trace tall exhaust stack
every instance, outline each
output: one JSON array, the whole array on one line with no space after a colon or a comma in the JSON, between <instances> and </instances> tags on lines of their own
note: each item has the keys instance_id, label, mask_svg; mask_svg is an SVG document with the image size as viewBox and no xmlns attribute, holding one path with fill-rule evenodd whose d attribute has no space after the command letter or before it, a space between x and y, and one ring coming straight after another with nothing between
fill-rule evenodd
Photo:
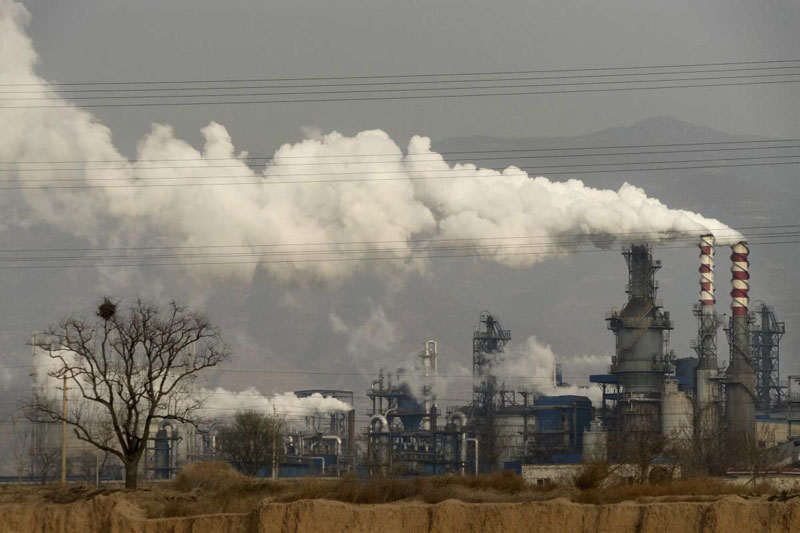
<instances>
[{"instance_id":1,"label":"tall exhaust stack","mask_svg":"<svg viewBox=\"0 0 800 533\"><path fill-rule=\"evenodd\" d=\"M695 376L695 426L698 436L702 439L712 438L716 435L720 418L720 393L718 377L717 344L717 331L721 321L715 309L715 270L714 253L715 239L712 234L701 235L699 244L700 252L700 283L699 303L694 306L694 313L698 320L698 339L693 345L699 358Z\"/></svg>"},{"instance_id":2,"label":"tall exhaust stack","mask_svg":"<svg viewBox=\"0 0 800 533\"><path fill-rule=\"evenodd\" d=\"M750 333L748 307L749 303L749 249L746 242L742 241L733 245L731 258L732 288L731 316L728 330L727 330L730 348L730 362L726 374L726 421L733 446L739 449L744 446L753 446L755 442L755 407L756 403L755 384L755 375L750 354Z\"/></svg>"}]
</instances>

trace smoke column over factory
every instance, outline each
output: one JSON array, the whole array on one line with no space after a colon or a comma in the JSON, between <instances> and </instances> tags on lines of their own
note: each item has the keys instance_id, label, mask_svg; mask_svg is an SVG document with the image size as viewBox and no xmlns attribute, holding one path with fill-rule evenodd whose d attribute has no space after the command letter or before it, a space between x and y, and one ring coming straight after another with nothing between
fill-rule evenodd
<instances>
[{"instance_id":1,"label":"smoke column over factory","mask_svg":"<svg viewBox=\"0 0 800 533\"><path fill-rule=\"evenodd\" d=\"M425 250L420 254L419 240L480 240L480 257L512 267L524 267L574 248L574 235L603 246L613 244L615 235L633 232L643 239L667 239L712 229L720 242L737 240L738 235L718 221L688 211L671 209L629 183L615 191L591 188L578 180L556 182L510 167L502 171L446 162L425 137L413 136L405 151L383 131L371 130L348 136L334 132L279 147L270 163L256 170L247 164L247 153L237 152L225 127L213 121L202 130L205 142L201 150L176 137L170 125L156 124L139 143L137 158L128 162L114 147L111 131L87 111L63 99L4 103L0 111L0 160L5 161L7 186L22 188L1 196L0 208L17 214L13 225L50 224L97 247L177 246L203 250L202 265L189 268L190 275L206 281L227 277L249 282L258 268L274 279L288 284L340 283L360 273L371 272L392 281L426 268ZM35 75L36 52L25 30L30 15L20 3L0 0L0 84L23 84L32 98L55 96L53 87ZM499 239L536 236L538 244L510 251ZM18 163L31 161L78 163L34 166ZM35 189L43 185L81 188ZM0 221L0 233L13 223ZM308 183L278 184L283 181L312 181ZM18 172L29 168L46 169L34 172ZM201 183L205 186L171 186ZM21 105L46 107L12 108Z\"/></svg>"}]
</instances>

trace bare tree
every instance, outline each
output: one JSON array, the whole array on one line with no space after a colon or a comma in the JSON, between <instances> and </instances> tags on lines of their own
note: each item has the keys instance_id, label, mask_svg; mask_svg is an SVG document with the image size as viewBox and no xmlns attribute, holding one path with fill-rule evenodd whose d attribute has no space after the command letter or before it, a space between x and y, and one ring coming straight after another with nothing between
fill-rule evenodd
<instances>
[{"instance_id":1,"label":"bare tree","mask_svg":"<svg viewBox=\"0 0 800 533\"><path fill-rule=\"evenodd\" d=\"M53 479L60 471L60 447L47 445L40 442L34 444L31 450L31 473L33 478L39 478L42 485L46 484Z\"/></svg>"},{"instance_id":2,"label":"bare tree","mask_svg":"<svg viewBox=\"0 0 800 533\"><path fill-rule=\"evenodd\" d=\"M119 458L124 466L126 488L136 488L138 480L138 465L145 449L152 424L161 418L193 423L204 399L194 394L192 386L195 377L205 369L216 366L228 358L229 351L221 339L220 332L205 316L193 312L173 301L162 310L157 303L139 300L125 313L118 313L116 304L106 298L97 310L98 319L66 318L36 337L34 345L49 355L53 368L47 375L60 380L64 378L76 397L66 415L62 414L61 402L54 398L37 394L28 411L54 421L67 421L77 438Z\"/></svg>"},{"instance_id":3,"label":"bare tree","mask_svg":"<svg viewBox=\"0 0 800 533\"><path fill-rule=\"evenodd\" d=\"M233 422L223 427L218 434L218 451L240 471L248 475L255 476L264 465L271 464L273 469L276 463L283 455L282 437L283 431L283 422L277 417L253 411L243 411L235 414Z\"/></svg>"},{"instance_id":4,"label":"bare tree","mask_svg":"<svg viewBox=\"0 0 800 533\"><path fill-rule=\"evenodd\" d=\"M32 474L32 446L33 440L31 423L26 419L15 416L11 417L12 433L12 457L14 469L17 476L17 480L21 483L23 476L27 474Z\"/></svg>"},{"instance_id":5,"label":"bare tree","mask_svg":"<svg viewBox=\"0 0 800 533\"><path fill-rule=\"evenodd\" d=\"M617 460L634 465L636 469L636 483L646 483L653 463L654 458L662 454L667 442L661 433L654 431L647 425L633 425L619 437L615 443Z\"/></svg>"}]
</instances>

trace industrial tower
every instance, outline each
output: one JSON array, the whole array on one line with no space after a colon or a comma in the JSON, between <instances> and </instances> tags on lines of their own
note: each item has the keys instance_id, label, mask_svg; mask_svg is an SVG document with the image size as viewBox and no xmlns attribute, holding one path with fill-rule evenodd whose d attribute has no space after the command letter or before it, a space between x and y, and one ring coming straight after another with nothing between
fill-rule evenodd
<instances>
[{"instance_id":1,"label":"industrial tower","mask_svg":"<svg viewBox=\"0 0 800 533\"><path fill-rule=\"evenodd\" d=\"M501 397L502 392L497 383L497 371L504 359L504 347L510 339L510 331L503 329L498 319L488 311L482 311L479 318L479 324L473 335L473 406L479 410L490 411L498 400L503 401Z\"/></svg>"},{"instance_id":2,"label":"industrial tower","mask_svg":"<svg viewBox=\"0 0 800 533\"><path fill-rule=\"evenodd\" d=\"M651 246L646 244L634 244L622 252L628 266L629 278L627 287L628 301L621 311L615 309L607 315L608 328L614 332L616 339L616 355L612 358L611 373L617 375L622 389L621 401L617 401L619 429L623 434L630 431L660 432L660 406L665 374L672 372L671 353L666 350L669 331L674 327L668 312L662 311L662 304L657 298L657 283L654 275L661 268L661 261L653 261Z\"/></svg>"},{"instance_id":3,"label":"industrial tower","mask_svg":"<svg viewBox=\"0 0 800 533\"><path fill-rule=\"evenodd\" d=\"M779 343L785 332L785 323L778 320L771 306L760 301L755 303L754 309L751 313L751 353L755 364L757 405L759 410L768 412L773 408L782 403L782 390L779 382L780 378L779 369Z\"/></svg>"}]
</instances>

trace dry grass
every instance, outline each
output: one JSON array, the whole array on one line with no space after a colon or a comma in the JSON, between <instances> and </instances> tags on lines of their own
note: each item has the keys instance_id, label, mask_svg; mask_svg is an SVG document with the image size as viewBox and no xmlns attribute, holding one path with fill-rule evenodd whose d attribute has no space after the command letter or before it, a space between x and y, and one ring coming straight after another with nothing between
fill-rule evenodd
<instances>
[{"instance_id":1,"label":"dry grass","mask_svg":"<svg viewBox=\"0 0 800 533\"><path fill-rule=\"evenodd\" d=\"M301 480L286 486L284 491L275 497L277 501L288 502L303 499L328 499L350 503L373 504L415 499L433 503L453 498L469 502L488 501L509 501L517 499L509 496L517 496L524 492L537 492L527 486L521 478L510 472L503 472L473 477L445 476L422 477L409 479L386 477L359 478L354 476L349 476L333 480Z\"/></svg>"},{"instance_id":2,"label":"dry grass","mask_svg":"<svg viewBox=\"0 0 800 533\"><path fill-rule=\"evenodd\" d=\"M326 499L355 504L377 504L404 501L420 501L434 504L451 498L470 503L539 501L560 497L565 497L579 503L604 504L660 498L698 499L730 494L770 494L774 492L766 485L746 488L710 478L696 478L646 484L603 484L609 477L609 466L601 463L588 465L572 479L577 488L553 486L533 487L511 472L466 477L458 476L441 476L410 478L378 477L363 478L354 476L331 479L302 479L275 483L246 477L236 472L224 463L202 463L186 468L172 485L180 494L170 500L157 512L161 517L191 514L198 512L244 512L265 501L288 502L310 499Z\"/></svg>"},{"instance_id":3,"label":"dry grass","mask_svg":"<svg viewBox=\"0 0 800 533\"><path fill-rule=\"evenodd\" d=\"M192 491L213 492L223 492L233 489L238 489L248 484L252 483L252 479L245 476L234 469L227 463L220 461L202 461L190 465L182 469L172 484L176 490L186 492Z\"/></svg>"},{"instance_id":4,"label":"dry grass","mask_svg":"<svg viewBox=\"0 0 800 533\"><path fill-rule=\"evenodd\" d=\"M0 501L37 501L45 503L68 503L118 491L145 510L149 517L174 517L213 513L247 513L266 502L291 502L306 499L326 499L355 504L375 504L406 501L424 502L434 504L449 499L455 499L469 503L531 502L563 497L579 503L592 504L609 504L625 501L646 501L653 499L680 501L699 501L729 494L754 495L776 494L767 484L744 488L714 478L700 478L634 485L609 485L608 465L588 465L564 486L531 486L511 472L477 476L441 476L410 478L376 477L366 478L351 476L330 479L308 478L275 482L244 476L223 462L204 462L187 466L173 482L150 484L135 492L109 487L18 487L13 490L0 490ZM574 483L578 488L567 486Z\"/></svg>"},{"instance_id":5,"label":"dry grass","mask_svg":"<svg viewBox=\"0 0 800 533\"><path fill-rule=\"evenodd\" d=\"M578 503L601 504L617 503L623 501L633 501L666 497L679 497L683 499L689 499L705 496L715 496L735 494L746 495L761 495L775 493L767 483L747 488L729 483L718 479L698 477L653 484L618 485L581 491L572 499Z\"/></svg>"},{"instance_id":6,"label":"dry grass","mask_svg":"<svg viewBox=\"0 0 800 533\"><path fill-rule=\"evenodd\" d=\"M279 489L280 485L270 481L248 477L238 472L225 462L217 461L206 461L192 464L183 469L174 481L168 485L172 493L165 491L160 501L147 504L148 516L184 516L209 513L240 513L250 511L260 502Z\"/></svg>"}]
</instances>

